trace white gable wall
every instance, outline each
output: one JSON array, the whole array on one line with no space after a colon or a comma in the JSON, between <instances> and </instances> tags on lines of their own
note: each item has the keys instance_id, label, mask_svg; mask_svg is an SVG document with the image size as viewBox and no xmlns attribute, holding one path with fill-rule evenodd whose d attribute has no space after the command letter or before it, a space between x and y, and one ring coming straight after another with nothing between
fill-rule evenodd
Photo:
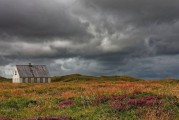
<instances>
[{"instance_id":1,"label":"white gable wall","mask_svg":"<svg viewBox=\"0 0 179 120\"><path fill-rule=\"evenodd\" d=\"M17 68L15 67L13 74L13 83L21 83L21 81Z\"/></svg>"}]
</instances>

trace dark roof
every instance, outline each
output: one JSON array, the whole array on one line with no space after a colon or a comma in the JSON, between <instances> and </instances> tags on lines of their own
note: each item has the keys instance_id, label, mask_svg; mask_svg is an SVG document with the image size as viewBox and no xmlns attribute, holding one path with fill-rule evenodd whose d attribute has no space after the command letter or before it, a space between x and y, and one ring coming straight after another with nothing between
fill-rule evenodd
<instances>
[{"instance_id":1,"label":"dark roof","mask_svg":"<svg viewBox=\"0 0 179 120\"><path fill-rule=\"evenodd\" d=\"M47 68L46 65L16 65L18 72L21 78L22 77L49 77L50 76Z\"/></svg>"}]
</instances>

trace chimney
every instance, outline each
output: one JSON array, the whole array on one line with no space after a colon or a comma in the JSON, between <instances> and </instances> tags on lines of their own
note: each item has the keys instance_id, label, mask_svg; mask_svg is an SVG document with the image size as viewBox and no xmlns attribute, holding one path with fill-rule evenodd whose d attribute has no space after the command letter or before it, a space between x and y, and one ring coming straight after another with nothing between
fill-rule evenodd
<instances>
[{"instance_id":1,"label":"chimney","mask_svg":"<svg viewBox=\"0 0 179 120\"><path fill-rule=\"evenodd\" d=\"M29 63L29 66L32 67L32 65L33 64Z\"/></svg>"}]
</instances>

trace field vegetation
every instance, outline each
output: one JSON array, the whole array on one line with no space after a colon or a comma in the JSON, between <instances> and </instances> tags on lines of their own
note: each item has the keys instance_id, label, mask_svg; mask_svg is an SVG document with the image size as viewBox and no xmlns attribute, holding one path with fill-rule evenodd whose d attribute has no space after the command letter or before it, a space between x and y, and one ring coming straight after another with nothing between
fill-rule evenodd
<instances>
[{"instance_id":1,"label":"field vegetation","mask_svg":"<svg viewBox=\"0 0 179 120\"><path fill-rule=\"evenodd\" d=\"M3 82L11 82L13 80L5 78L0 76L0 83Z\"/></svg>"},{"instance_id":2,"label":"field vegetation","mask_svg":"<svg viewBox=\"0 0 179 120\"><path fill-rule=\"evenodd\" d=\"M88 76L84 76L76 74L72 75L58 77L54 77L52 80L53 82L49 84L46 83L42 84L37 84L33 83L27 84L14 84L3 78L0 81L0 120L57 120L179 120L179 81L174 79L152 80L148 81L126 76L113 76L109 77L105 76L98 77Z\"/></svg>"}]
</instances>

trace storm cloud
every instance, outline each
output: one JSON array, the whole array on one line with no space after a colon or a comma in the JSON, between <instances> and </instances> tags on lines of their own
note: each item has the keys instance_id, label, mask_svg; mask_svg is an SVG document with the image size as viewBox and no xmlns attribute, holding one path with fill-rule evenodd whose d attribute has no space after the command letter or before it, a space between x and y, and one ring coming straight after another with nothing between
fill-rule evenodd
<instances>
[{"instance_id":1,"label":"storm cloud","mask_svg":"<svg viewBox=\"0 0 179 120\"><path fill-rule=\"evenodd\" d=\"M100 76L101 75L129 75L144 78L151 79L169 77L179 78L178 72L179 67L177 59L179 58L179 18L178 14L179 8L179 0L152 0L148 1L140 0L135 1L133 0L50 0L0 0L0 61L1 75L8 76L11 74L11 67L17 64L26 64L30 62L34 64L45 64L49 67L51 75L62 75L75 73Z\"/></svg>"}]
</instances>

